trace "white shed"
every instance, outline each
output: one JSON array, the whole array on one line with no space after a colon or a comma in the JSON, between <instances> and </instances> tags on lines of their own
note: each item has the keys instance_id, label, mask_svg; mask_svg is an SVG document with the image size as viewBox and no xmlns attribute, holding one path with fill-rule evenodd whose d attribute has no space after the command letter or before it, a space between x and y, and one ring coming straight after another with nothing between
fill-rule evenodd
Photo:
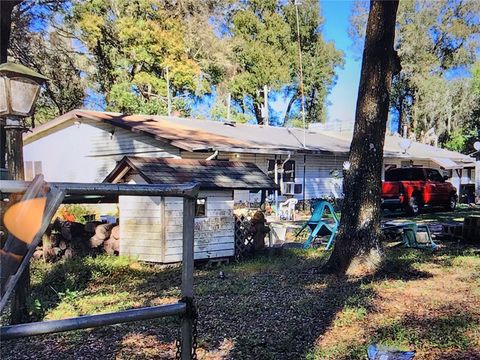
<instances>
[{"instance_id":1,"label":"white shed","mask_svg":"<svg viewBox=\"0 0 480 360\"><path fill-rule=\"evenodd\" d=\"M234 203L233 190L272 190L277 185L254 164L240 162L132 157L124 157L107 177L104 182L123 183L175 184L193 182L200 184L200 190L196 205L195 228L195 259L207 259L233 256L235 250L234 217L233 213ZM140 260L164 263L172 263L181 261L182 251L183 203L181 198L165 197L149 197L119 196L120 224L120 255L137 256Z\"/></svg>"}]
</instances>

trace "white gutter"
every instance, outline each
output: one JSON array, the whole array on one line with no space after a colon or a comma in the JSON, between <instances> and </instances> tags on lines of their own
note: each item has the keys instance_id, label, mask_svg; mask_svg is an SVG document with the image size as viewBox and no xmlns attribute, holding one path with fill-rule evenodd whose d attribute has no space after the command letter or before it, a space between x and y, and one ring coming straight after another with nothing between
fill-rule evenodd
<instances>
[{"instance_id":1,"label":"white gutter","mask_svg":"<svg viewBox=\"0 0 480 360\"><path fill-rule=\"evenodd\" d=\"M218 156L219 152L220 151L216 150L215 151L213 154L206 158L206 160L212 160L216 158Z\"/></svg>"}]
</instances>

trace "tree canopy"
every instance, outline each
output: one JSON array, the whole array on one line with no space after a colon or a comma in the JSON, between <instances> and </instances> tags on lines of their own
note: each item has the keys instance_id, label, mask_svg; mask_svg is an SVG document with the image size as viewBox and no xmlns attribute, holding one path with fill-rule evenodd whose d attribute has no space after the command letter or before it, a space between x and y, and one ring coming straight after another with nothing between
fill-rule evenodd
<instances>
[{"instance_id":1,"label":"tree canopy","mask_svg":"<svg viewBox=\"0 0 480 360\"><path fill-rule=\"evenodd\" d=\"M476 62L480 45L480 2L473 0L442 0L436 1L414 0L400 1L397 20L396 47L401 60L402 71L394 80L392 94L391 105L398 117L398 132L402 134L406 126L410 137L432 144L436 141L455 150L468 151L462 144L467 145L469 139L477 133L472 128L480 129L477 109L479 102L472 90L472 66ZM357 45L362 42L365 26L367 9L365 2L357 1L352 11L350 32Z\"/></svg>"},{"instance_id":2,"label":"tree canopy","mask_svg":"<svg viewBox=\"0 0 480 360\"><path fill-rule=\"evenodd\" d=\"M192 103L214 93L217 100L213 107L211 118L226 118L226 94L231 94L231 118L240 121L256 120L262 122L260 105L264 102L263 90L266 85L270 92L286 95L289 99L288 113L284 121L299 115L299 69L295 9L293 1L267 0L185 0L180 2L169 0L66 0L58 1L21 2L13 20L12 45L9 52L12 58L43 73L50 78L47 88L39 101L37 119L41 121L80 106L87 100L100 98L100 108L128 113L167 114L169 87L173 110L188 115ZM343 64L343 54L337 50L332 42L325 42L321 35L323 21L319 4L317 0L304 0L299 7L307 117L310 122L325 119L325 98L335 79L335 68Z\"/></svg>"}]
</instances>

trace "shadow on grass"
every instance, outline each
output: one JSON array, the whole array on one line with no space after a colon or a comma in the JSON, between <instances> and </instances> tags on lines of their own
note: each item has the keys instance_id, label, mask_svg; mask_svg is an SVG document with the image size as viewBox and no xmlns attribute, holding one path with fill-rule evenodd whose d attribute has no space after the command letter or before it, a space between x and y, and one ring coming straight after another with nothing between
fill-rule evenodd
<instances>
[{"instance_id":1,"label":"shadow on grass","mask_svg":"<svg viewBox=\"0 0 480 360\"><path fill-rule=\"evenodd\" d=\"M470 313L463 311L446 309L441 315L430 315L420 318L413 316L408 316L400 320L397 320L385 326L376 329L375 341L402 347L428 348L432 349L445 350L449 349L466 350L474 346L475 340L471 337L467 336L466 332L479 325Z\"/></svg>"},{"instance_id":2,"label":"shadow on grass","mask_svg":"<svg viewBox=\"0 0 480 360\"><path fill-rule=\"evenodd\" d=\"M348 308L354 319L374 311L373 301L377 295L372 285L376 280L393 279L409 280L430 277L429 273L415 269L415 264L422 260L424 255L407 254L389 260L376 276L364 278L350 278L319 274L316 270L324 259L313 252L287 251L283 255L274 257L262 256L244 262L210 270L197 270L195 277L196 299L199 310L198 341L202 351L222 358L243 359L290 359L315 358L315 344L335 321L351 321L348 317L337 318L339 313ZM2 347L2 358L7 359L47 358L52 359L103 358L166 359L175 357L174 341L179 335L179 318L162 319L85 331L81 331L6 342ZM61 264L39 284L37 294L41 295L41 287L71 284L78 290L88 287L104 291L116 283L118 289L127 290L134 296L143 293L139 306L149 305L154 299L166 295L178 294L180 279L180 269L157 270L144 265L138 270L118 265L113 272L110 265L107 271L103 265L83 261L66 272ZM336 359L348 359L365 358L366 346L361 343L351 343ZM218 277L219 269L225 272L225 280Z\"/></svg>"},{"instance_id":3,"label":"shadow on grass","mask_svg":"<svg viewBox=\"0 0 480 360\"><path fill-rule=\"evenodd\" d=\"M458 207L455 211L451 212L449 211L445 211L440 208L426 208L422 209L422 213L414 217L413 217L402 211L383 211L383 220L401 219L410 221L425 222L437 222L441 223L462 222L466 216L476 216L480 215L480 208Z\"/></svg>"}]
</instances>

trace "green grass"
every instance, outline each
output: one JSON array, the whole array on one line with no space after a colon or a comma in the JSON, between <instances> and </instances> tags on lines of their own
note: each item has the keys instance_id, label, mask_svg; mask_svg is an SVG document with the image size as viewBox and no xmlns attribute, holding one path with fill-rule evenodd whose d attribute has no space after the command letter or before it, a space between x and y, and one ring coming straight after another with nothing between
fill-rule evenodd
<instances>
[{"instance_id":1,"label":"green grass","mask_svg":"<svg viewBox=\"0 0 480 360\"><path fill-rule=\"evenodd\" d=\"M375 275L363 277L340 277L321 274L318 269L330 253L319 250L290 250L274 256L266 255L212 269L197 269L195 273L196 302L199 308L199 358L264 359L365 359L367 346L373 342L417 351L417 359L442 358L443 354L454 354L459 357L479 354L480 302L480 250L476 248L463 248L456 246L433 253L410 249L389 249L383 266ZM32 263L32 287L34 298L31 308L33 318L39 320L56 319L175 302L180 296L180 269L145 264L129 258L101 256L66 260L53 265L37 261ZM1 359L47 358L52 359L101 358L136 359L168 359L174 356L174 342L178 335L179 318L167 318L98 329L37 337L2 343ZM225 279L218 278L219 271L224 271Z\"/></svg>"}]
</instances>

